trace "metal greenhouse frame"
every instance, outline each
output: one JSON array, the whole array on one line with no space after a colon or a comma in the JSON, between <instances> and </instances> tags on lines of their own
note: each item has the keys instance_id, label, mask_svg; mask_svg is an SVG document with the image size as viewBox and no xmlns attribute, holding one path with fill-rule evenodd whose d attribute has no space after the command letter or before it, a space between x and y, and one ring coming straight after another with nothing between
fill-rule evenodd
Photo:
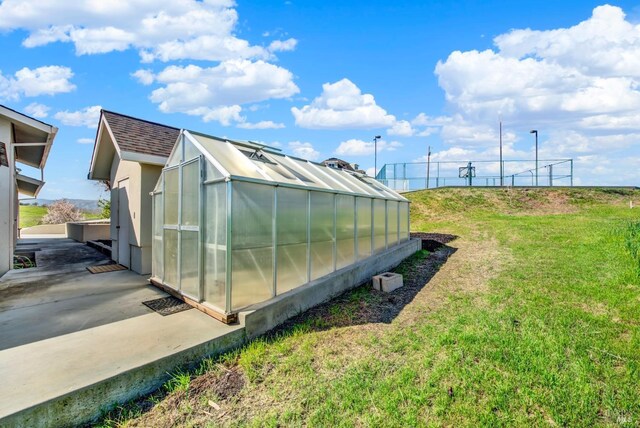
<instances>
[{"instance_id":1,"label":"metal greenhouse frame","mask_svg":"<svg viewBox=\"0 0 640 428\"><path fill-rule=\"evenodd\" d=\"M153 249L152 282L224 317L294 289L365 259L409 239L409 200L371 178L358 173L330 168L320 164L282 154L279 150L250 142L238 142L183 130L153 192Z\"/></svg>"}]
</instances>

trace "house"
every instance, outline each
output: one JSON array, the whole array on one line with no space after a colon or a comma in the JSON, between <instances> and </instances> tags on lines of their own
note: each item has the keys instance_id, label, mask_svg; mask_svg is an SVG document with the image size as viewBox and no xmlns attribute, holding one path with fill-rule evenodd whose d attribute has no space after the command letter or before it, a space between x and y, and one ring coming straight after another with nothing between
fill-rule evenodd
<instances>
[{"instance_id":1,"label":"house","mask_svg":"<svg viewBox=\"0 0 640 428\"><path fill-rule=\"evenodd\" d=\"M111 220L112 260L140 274L151 274L152 218L152 200L150 194L159 178L180 133L180 129L109 111L103 109L100 116L88 178L105 182L111 188Z\"/></svg>"},{"instance_id":2,"label":"house","mask_svg":"<svg viewBox=\"0 0 640 428\"><path fill-rule=\"evenodd\" d=\"M364 170L359 169L359 164L351 164L341 159L333 157L326 160L322 162L325 166L336 169L340 169L357 172L361 174L367 174Z\"/></svg>"},{"instance_id":3,"label":"house","mask_svg":"<svg viewBox=\"0 0 640 428\"><path fill-rule=\"evenodd\" d=\"M18 235L18 215L19 211L18 194L36 197L43 185L43 170L52 144L57 132L57 128L4 106L0 105L0 201L0 266L0 277L13 267L13 257ZM40 178L35 178L22 174L17 163L40 170Z\"/></svg>"}]
</instances>

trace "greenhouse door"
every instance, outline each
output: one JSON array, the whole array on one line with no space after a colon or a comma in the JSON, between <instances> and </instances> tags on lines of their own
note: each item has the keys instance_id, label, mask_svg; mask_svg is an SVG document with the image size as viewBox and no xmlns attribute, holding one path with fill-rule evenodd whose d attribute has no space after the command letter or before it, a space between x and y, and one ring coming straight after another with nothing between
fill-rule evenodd
<instances>
[{"instance_id":1,"label":"greenhouse door","mask_svg":"<svg viewBox=\"0 0 640 428\"><path fill-rule=\"evenodd\" d=\"M179 222L179 275L180 291L187 296L199 302L201 298L200 262L201 258L200 218L202 211L200 199L201 176L200 157L180 165L180 203Z\"/></svg>"},{"instance_id":2,"label":"greenhouse door","mask_svg":"<svg viewBox=\"0 0 640 428\"><path fill-rule=\"evenodd\" d=\"M199 302L202 298L201 285L201 247L200 218L202 214L201 199L201 167L200 158L196 158L181 164L164 169L164 221L163 282L167 285L188 297Z\"/></svg>"}]
</instances>

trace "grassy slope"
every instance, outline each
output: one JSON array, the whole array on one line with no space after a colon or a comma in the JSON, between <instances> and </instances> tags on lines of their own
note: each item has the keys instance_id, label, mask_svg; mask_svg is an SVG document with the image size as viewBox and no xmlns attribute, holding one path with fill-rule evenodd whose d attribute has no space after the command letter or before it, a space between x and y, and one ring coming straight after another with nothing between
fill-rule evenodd
<instances>
[{"instance_id":1,"label":"grassy slope","mask_svg":"<svg viewBox=\"0 0 640 428\"><path fill-rule=\"evenodd\" d=\"M275 338L258 340L218 361L206 360L199 372L211 377L237 366L247 383L236 397L222 401L213 391L193 392L188 388L189 376L176 377L169 396L160 399L150 412L124 423L133 426L210 425L416 426L539 425L611 425L634 426L640 425L640 294L638 260L631 257L624 244L630 221L639 221L640 211L628 209L629 198L640 201L640 193L624 191L564 190L513 191L481 189L446 189L412 194L412 230L454 233L461 237L450 244L458 250L392 323L348 324L353 311L374 297L365 287L355 291L342 303L333 305L329 319L310 318ZM139 407L132 405L123 412L126 418L140 414ZM221 403L220 411L206 405L209 398ZM102 424L117 425L117 421L106 418Z\"/></svg>"},{"instance_id":2,"label":"grassy slope","mask_svg":"<svg viewBox=\"0 0 640 428\"><path fill-rule=\"evenodd\" d=\"M39 206L23 205L19 205L19 218L20 228L25 228L35 226L41 224L41 220L43 216L47 214L48 210L47 207ZM88 220L94 219L98 219L102 216L93 212L84 212L84 217Z\"/></svg>"},{"instance_id":3,"label":"grassy slope","mask_svg":"<svg viewBox=\"0 0 640 428\"><path fill-rule=\"evenodd\" d=\"M41 220L43 216L47 213L47 208L42 206L20 205L19 210L19 227L24 228L31 227L36 225L41 224Z\"/></svg>"}]
</instances>

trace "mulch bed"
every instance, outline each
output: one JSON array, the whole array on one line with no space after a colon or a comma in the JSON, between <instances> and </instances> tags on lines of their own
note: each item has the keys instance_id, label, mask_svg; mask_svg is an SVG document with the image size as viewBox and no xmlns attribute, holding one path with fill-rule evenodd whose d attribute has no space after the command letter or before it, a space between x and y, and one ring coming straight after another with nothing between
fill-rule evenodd
<instances>
[{"instance_id":1,"label":"mulch bed","mask_svg":"<svg viewBox=\"0 0 640 428\"><path fill-rule=\"evenodd\" d=\"M436 248L430 251L427 257L422 258L418 255L407 259L392 271L402 273L404 286L389 293L373 290L369 281L352 290L348 291L328 302L310 309L299 315L290 319L267 334L270 338L288 330L301 323L306 323L310 320L322 320L322 322L311 322L311 327L316 330L323 330L331 328L372 323L390 323L399 313L423 289L456 249L445 245L458 237L454 235L435 233L412 233L410 237L426 240L437 242ZM341 315L335 316L335 307L349 308L349 316Z\"/></svg>"},{"instance_id":2,"label":"mulch bed","mask_svg":"<svg viewBox=\"0 0 640 428\"><path fill-rule=\"evenodd\" d=\"M209 373L193 378L189 386L189 392L190 396L197 397L205 393L213 393L221 400L226 400L235 396L241 391L245 384L245 379L243 375L236 366L229 369L224 369L223 373L217 372Z\"/></svg>"}]
</instances>

